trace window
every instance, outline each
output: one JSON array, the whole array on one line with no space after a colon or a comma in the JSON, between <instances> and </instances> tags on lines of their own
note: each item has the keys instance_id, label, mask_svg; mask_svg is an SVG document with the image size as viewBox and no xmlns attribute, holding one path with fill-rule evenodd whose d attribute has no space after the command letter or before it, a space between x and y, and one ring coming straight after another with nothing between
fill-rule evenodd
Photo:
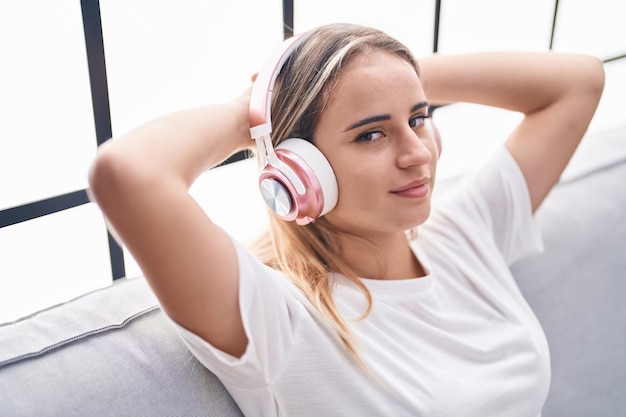
<instances>
[{"instance_id":1,"label":"window","mask_svg":"<svg viewBox=\"0 0 626 417\"><path fill-rule=\"evenodd\" d=\"M99 209L86 198L87 172L99 143L161 113L214 101L227 100L239 93L283 36L335 20L377 26L408 44L418 56L436 51L450 53L484 50L553 50L594 54L606 61L607 80L605 93L591 130L608 129L626 123L621 112L626 94L626 3L618 0L599 0L591 8L587 2L574 0L549 2L534 0L503 2L496 0L406 0L372 1L286 0L282 2L243 0L201 2L190 0L136 0L128 3L111 0L35 0L27 3L11 0L0 3L0 43L4 63L0 68L0 294L0 322L8 321L110 284L113 278L138 276L141 272L129 256L108 234ZM234 188L249 196L256 189L254 166L245 162L222 166L201 177L191 191L203 205L208 191L226 196ZM455 105L439 110L439 127L447 141L461 134L445 120L463 113L468 125L485 130L480 118L494 109ZM226 197L224 206L205 206L208 212L243 239L254 236L264 224L248 215L233 219ZM453 146L447 144L441 164L448 172L465 167L467 151L460 140ZM516 114L499 114L483 144L490 147L515 122ZM259 199L258 214L264 213Z\"/></svg>"}]
</instances>

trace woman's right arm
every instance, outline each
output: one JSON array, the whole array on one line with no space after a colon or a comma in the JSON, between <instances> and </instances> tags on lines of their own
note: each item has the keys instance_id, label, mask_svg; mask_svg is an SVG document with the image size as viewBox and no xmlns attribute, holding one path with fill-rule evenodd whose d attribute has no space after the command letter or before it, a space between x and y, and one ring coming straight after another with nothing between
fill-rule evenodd
<instances>
[{"instance_id":1,"label":"woman's right arm","mask_svg":"<svg viewBox=\"0 0 626 417\"><path fill-rule=\"evenodd\" d=\"M229 237L222 229L212 222L188 192L189 187L202 172L218 164L236 152L251 147L254 143L250 137L248 116L249 90L232 102L187 110L158 118L135 129L120 138L107 142L101 147L89 173L90 196L101 208L115 234L128 248L138 263L165 311L175 321L221 350L234 356L242 355L247 345L238 303L238 264L235 250Z\"/></svg>"}]
</instances>

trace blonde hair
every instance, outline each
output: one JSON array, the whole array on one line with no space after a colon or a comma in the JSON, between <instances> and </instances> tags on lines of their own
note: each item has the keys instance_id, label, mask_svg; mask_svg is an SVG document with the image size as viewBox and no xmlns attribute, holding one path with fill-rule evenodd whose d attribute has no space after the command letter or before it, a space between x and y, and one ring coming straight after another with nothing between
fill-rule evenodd
<instances>
[{"instance_id":1,"label":"blonde hair","mask_svg":"<svg viewBox=\"0 0 626 417\"><path fill-rule=\"evenodd\" d=\"M418 64L406 46L379 30L356 25L334 24L316 28L290 57L282 69L275 84L271 108L273 131L272 138L274 147L287 138L296 137L315 143L313 135L321 114L344 67L358 55L374 51L382 51L397 55L411 64L419 76ZM302 227L293 222L285 222L270 214L270 226L268 232L251 245L252 252L267 265L284 272L295 285L303 291L310 301L321 313L337 333L351 357L360 365L364 366L358 351L357 344L347 324L334 303L328 273L333 272L342 274L362 292L367 302L367 308L357 320L363 319L370 313L372 305L371 295L352 268L342 260L342 252L338 237L343 233L323 218Z\"/></svg>"}]
</instances>

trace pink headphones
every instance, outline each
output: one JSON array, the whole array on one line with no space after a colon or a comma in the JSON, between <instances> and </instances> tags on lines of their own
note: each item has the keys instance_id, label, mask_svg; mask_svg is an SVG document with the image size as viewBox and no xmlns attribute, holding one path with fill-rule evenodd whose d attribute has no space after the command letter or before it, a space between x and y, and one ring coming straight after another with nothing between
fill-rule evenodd
<instances>
[{"instance_id":1,"label":"pink headphones","mask_svg":"<svg viewBox=\"0 0 626 417\"><path fill-rule=\"evenodd\" d=\"M333 209L337 202L338 196L337 182L332 168L322 153L312 144L304 139L292 138L285 140L274 150L270 135L272 130L270 110L272 93L275 81L283 65L290 55L306 37L301 35L288 38L270 58L267 64L257 76L251 93L249 118L251 136L256 141L258 152L264 166L259 176L259 186L263 198L270 208L281 218L288 221L294 220L301 225L308 224Z\"/></svg>"},{"instance_id":2,"label":"pink headphones","mask_svg":"<svg viewBox=\"0 0 626 417\"><path fill-rule=\"evenodd\" d=\"M289 38L272 55L255 80L251 94L249 116L251 137L255 140L263 167L259 176L259 186L262 197L270 208L279 218L289 221L295 220L297 224L304 225L313 222L334 208L338 199L338 186L332 167L322 153L309 141L298 138L291 138L283 141L274 149L270 135L272 130L270 109L272 93L276 79L281 69L291 54L307 37L307 33ZM439 133L433 123L432 127L439 154L441 153L441 143Z\"/></svg>"}]
</instances>

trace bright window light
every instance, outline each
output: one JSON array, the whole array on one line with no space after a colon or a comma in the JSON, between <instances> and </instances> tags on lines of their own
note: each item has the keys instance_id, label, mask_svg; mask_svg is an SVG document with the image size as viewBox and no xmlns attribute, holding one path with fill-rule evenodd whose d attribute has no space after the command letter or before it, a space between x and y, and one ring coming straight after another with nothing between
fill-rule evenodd
<instances>
[{"instance_id":1,"label":"bright window light","mask_svg":"<svg viewBox=\"0 0 626 417\"><path fill-rule=\"evenodd\" d=\"M259 70L283 36L281 1L236 0L219 2L188 0L100 0L112 133L118 136L145 121L174 110L232 99L249 85L250 76ZM80 2L73 0L35 0L27 2L11 1L0 2L0 49L4 55L0 70L0 210L86 188L86 174L97 149ZM0 229L0 324L112 283L105 226L98 207L89 204ZM438 50L445 54L489 50L548 50L556 1L447 0L441 3ZM435 37L435 0L316 0L294 0L294 31L298 33L324 23L337 22L358 23L381 28L407 44L418 57L432 53ZM252 240L267 227L267 215L257 188L256 161L248 160L217 168L200 176L190 191L211 217L244 244ZM522 115L480 106L460 104L439 109L434 115L444 141L438 176L441 180L473 169L504 139ZM592 3L580 0L559 1L553 47L556 51L588 53L606 59L626 55L626 3L621 0L600 0ZM606 90L589 131L595 133L625 125L626 59L606 63ZM129 253L125 252L127 278L142 275Z\"/></svg>"}]
</instances>

